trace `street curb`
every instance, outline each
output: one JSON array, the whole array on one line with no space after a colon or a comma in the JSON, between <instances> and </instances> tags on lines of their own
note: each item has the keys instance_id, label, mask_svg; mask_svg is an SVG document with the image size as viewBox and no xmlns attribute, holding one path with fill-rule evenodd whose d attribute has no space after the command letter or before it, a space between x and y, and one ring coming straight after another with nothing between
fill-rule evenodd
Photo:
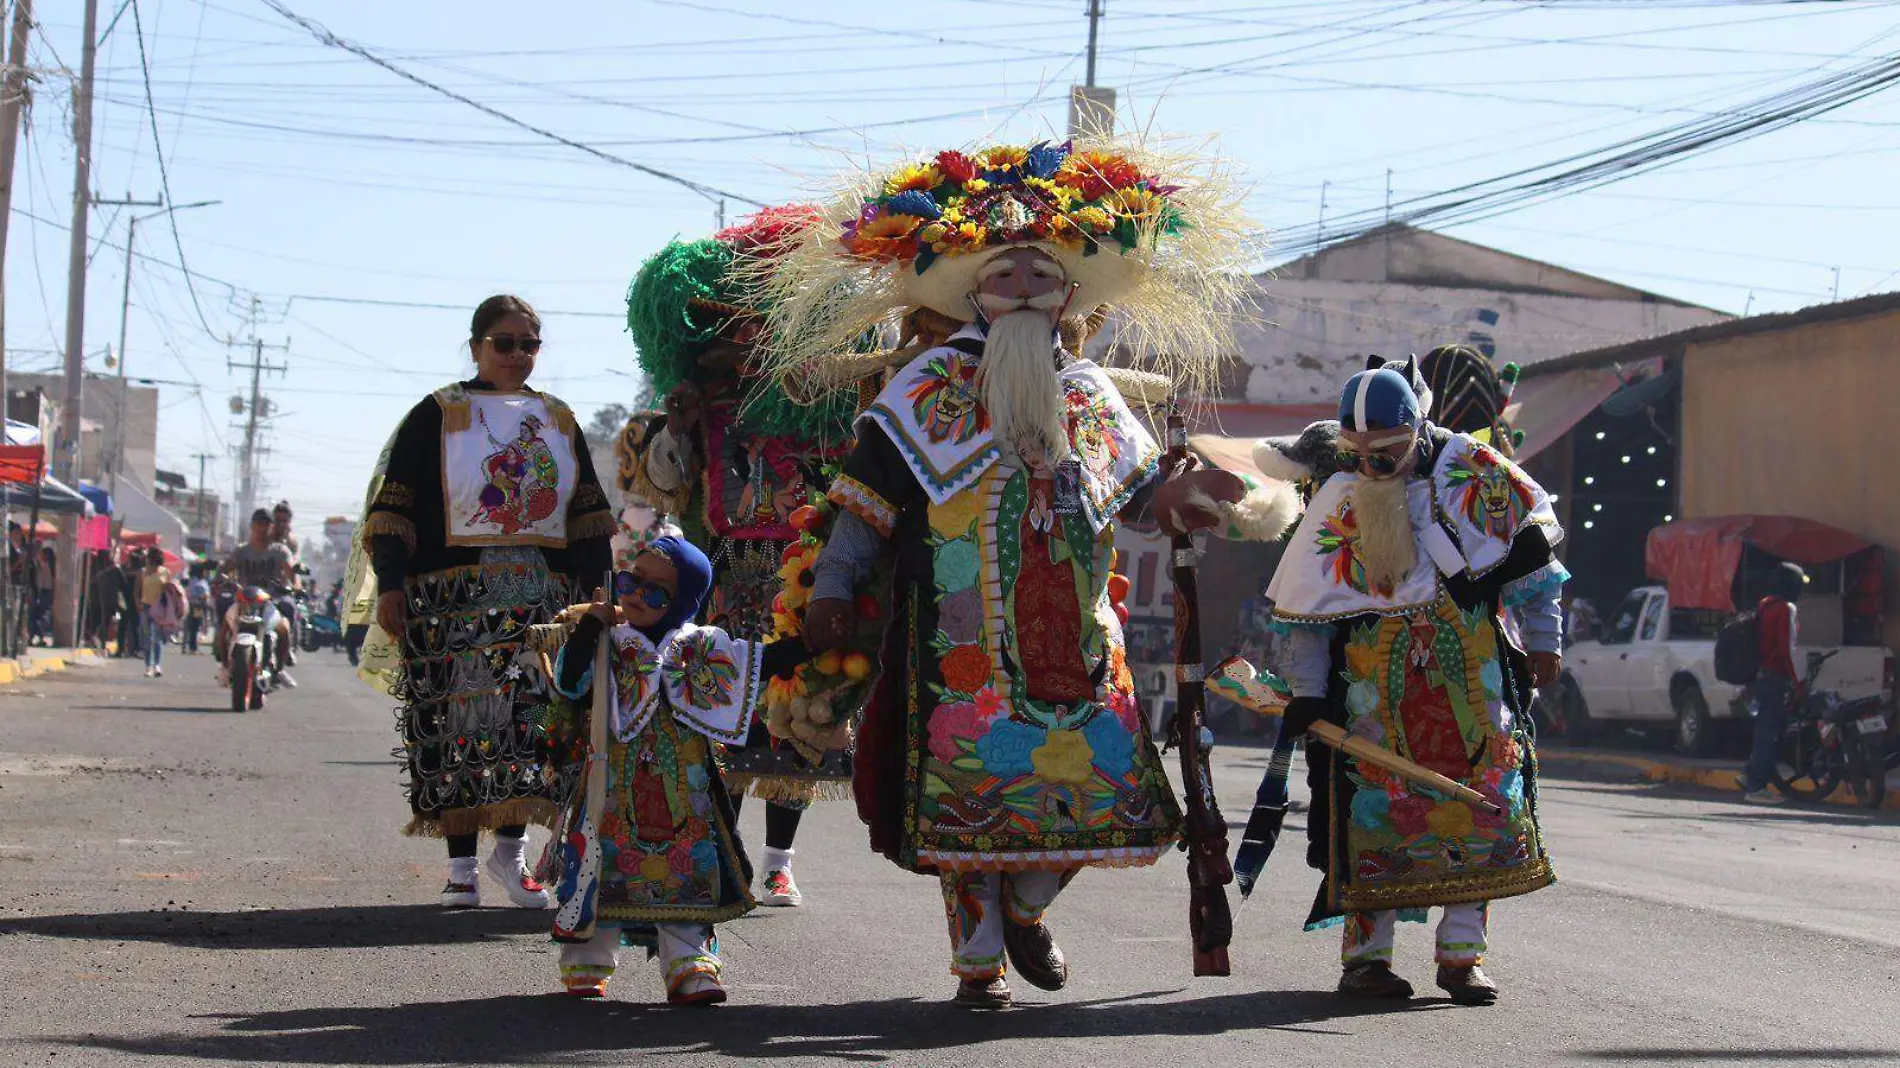
<instances>
[{"instance_id":1,"label":"street curb","mask_svg":"<svg viewBox=\"0 0 1900 1068\"><path fill-rule=\"evenodd\" d=\"M61 651L43 656L29 654L21 657L0 661L0 685L7 685L65 670L75 662L97 660L97 651L86 649Z\"/></svg>"},{"instance_id":2,"label":"street curb","mask_svg":"<svg viewBox=\"0 0 1900 1068\"><path fill-rule=\"evenodd\" d=\"M1723 792L1742 793L1741 771L1731 767L1712 767L1635 755L1539 746L1538 751L1539 764L1548 769L1570 767L1574 769L1602 771L1608 769L1635 771L1650 781L1696 787ZM1859 808L1853 794L1842 787L1827 799L1825 803ZM1882 806L1884 810L1900 811L1900 795L1890 788Z\"/></svg>"}]
</instances>

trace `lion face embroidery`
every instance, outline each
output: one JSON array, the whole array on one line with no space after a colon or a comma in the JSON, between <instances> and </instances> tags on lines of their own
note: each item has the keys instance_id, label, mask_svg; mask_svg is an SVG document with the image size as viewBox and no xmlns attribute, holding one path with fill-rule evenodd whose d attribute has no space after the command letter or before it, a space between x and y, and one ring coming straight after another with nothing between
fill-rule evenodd
<instances>
[{"instance_id":1,"label":"lion face embroidery","mask_svg":"<svg viewBox=\"0 0 1900 1068\"><path fill-rule=\"evenodd\" d=\"M1509 539L1534 504L1531 489L1494 450L1480 444L1452 463L1447 472L1447 478L1453 489L1459 510L1468 524L1493 538Z\"/></svg>"}]
</instances>

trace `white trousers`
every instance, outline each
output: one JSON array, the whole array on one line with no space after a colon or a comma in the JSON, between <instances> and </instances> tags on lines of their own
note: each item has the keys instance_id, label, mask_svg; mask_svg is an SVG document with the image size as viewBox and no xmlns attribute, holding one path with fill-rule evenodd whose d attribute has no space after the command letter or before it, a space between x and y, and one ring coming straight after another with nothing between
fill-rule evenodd
<instances>
[{"instance_id":1,"label":"white trousers","mask_svg":"<svg viewBox=\"0 0 1900 1068\"><path fill-rule=\"evenodd\" d=\"M1440 965L1459 967L1480 964L1487 947L1488 919L1488 901L1444 906L1436 934L1435 958ZM1345 918L1342 960L1347 965L1375 962L1390 962L1393 956L1397 912L1385 911L1348 913Z\"/></svg>"},{"instance_id":2,"label":"white trousers","mask_svg":"<svg viewBox=\"0 0 1900 1068\"><path fill-rule=\"evenodd\" d=\"M989 980L1005 974L1004 923L1030 925L1038 922L1075 872L1028 871L1011 873L964 872L940 874L952 947L951 973L964 980Z\"/></svg>"},{"instance_id":3,"label":"white trousers","mask_svg":"<svg viewBox=\"0 0 1900 1068\"><path fill-rule=\"evenodd\" d=\"M658 955L664 966L667 989L671 993L690 977L703 976L718 981L721 969L711 925L685 924L658 924ZM560 944L559 960L562 982L568 987L604 985L615 972L622 931L618 925L600 923L592 938L585 942Z\"/></svg>"}]
</instances>

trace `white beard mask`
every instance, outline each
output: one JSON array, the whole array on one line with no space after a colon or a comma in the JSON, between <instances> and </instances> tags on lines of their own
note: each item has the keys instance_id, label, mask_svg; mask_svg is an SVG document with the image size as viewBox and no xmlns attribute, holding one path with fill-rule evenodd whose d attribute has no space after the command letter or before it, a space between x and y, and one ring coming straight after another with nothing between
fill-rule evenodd
<instances>
[{"instance_id":1,"label":"white beard mask","mask_svg":"<svg viewBox=\"0 0 1900 1068\"><path fill-rule=\"evenodd\" d=\"M1049 314L1039 310L1015 310L997 316L991 323L975 382L997 441L1016 450L1025 460L1054 466L1069 458L1065 391L1056 367L1057 344Z\"/></svg>"},{"instance_id":2,"label":"white beard mask","mask_svg":"<svg viewBox=\"0 0 1900 1068\"><path fill-rule=\"evenodd\" d=\"M1393 589L1408 575L1417 563L1418 551L1409 509L1408 478L1401 476L1377 480L1361 477L1351 488L1351 500L1358 533L1357 551L1365 568L1367 578L1374 589Z\"/></svg>"}]
</instances>

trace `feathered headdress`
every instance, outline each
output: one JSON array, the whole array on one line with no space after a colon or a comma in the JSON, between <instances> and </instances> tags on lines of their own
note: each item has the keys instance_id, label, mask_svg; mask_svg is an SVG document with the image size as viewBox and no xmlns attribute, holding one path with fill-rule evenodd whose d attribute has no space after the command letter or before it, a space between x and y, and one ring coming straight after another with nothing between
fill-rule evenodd
<instances>
[{"instance_id":1,"label":"feathered headdress","mask_svg":"<svg viewBox=\"0 0 1900 1068\"><path fill-rule=\"evenodd\" d=\"M965 323L977 317L970 300L979 270L992 253L1008 248L1035 247L1060 263L1076 287L1069 311L1083 317L1104 306L1110 310L1120 344L1142 364L1167 372L1178 393L1212 395L1220 359L1234 353L1231 336L1236 317L1255 291L1250 272L1262 252L1261 233L1246 215L1228 167L1216 159L1126 143L1045 143L937 153L878 176L856 175L825 205L822 218L773 269L748 276L770 310L766 358L773 372L792 377L907 309L928 308Z\"/></svg>"}]
</instances>

